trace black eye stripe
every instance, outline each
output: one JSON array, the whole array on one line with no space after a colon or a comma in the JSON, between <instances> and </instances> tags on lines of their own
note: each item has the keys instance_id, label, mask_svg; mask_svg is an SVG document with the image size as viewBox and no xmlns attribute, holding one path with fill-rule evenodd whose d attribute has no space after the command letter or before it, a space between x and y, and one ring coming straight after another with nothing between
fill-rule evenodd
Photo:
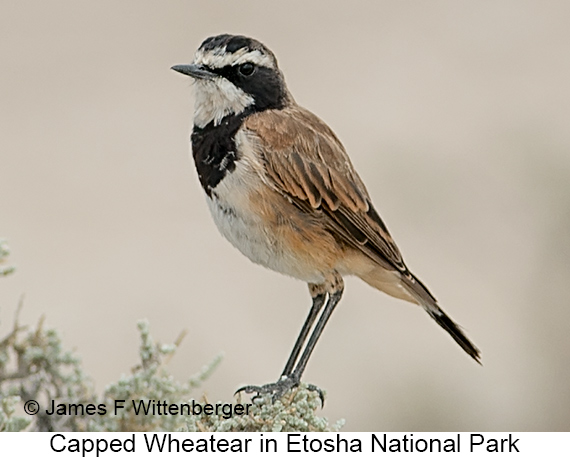
<instances>
[{"instance_id":1,"label":"black eye stripe","mask_svg":"<svg viewBox=\"0 0 570 457\"><path fill-rule=\"evenodd\" d=\"M245 76L250 76L258 68L269 70L272 70L268 67L258 66L250 62L246 62L238 65L227 65L223 67L219 68L213 68L205 65L205 69L225 78L233 82L237 78ZM240 71L247 65L251 65L252 69L250 73Z\"/></svg>"},{"instance_id":2,"label":"black eye stripe","mask_svg":"<svg viewBox=\"0 0 570 457\"><path fill-rule=\"evenodd\" d=\"M278 70L262 65L254 65L254 71L249 75L241 74L240 69L243 64L239 65L228 65L221 68L205 68L210 71L226 79L254 99L254 111L262 111L268 109L279 109L283 107L285 102L286 92L285 85Z\"/></svg>"}]
</instances>

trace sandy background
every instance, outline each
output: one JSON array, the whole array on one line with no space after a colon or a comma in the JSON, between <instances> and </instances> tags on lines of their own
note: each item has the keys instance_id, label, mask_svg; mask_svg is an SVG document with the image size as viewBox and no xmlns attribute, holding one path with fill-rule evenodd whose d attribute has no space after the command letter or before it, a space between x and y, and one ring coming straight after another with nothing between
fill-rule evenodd
<instances>
[{"instance_id":1,"label":"sandy background","mask_svg":"<svg viewBox=\"0 0 570 457\"><path fill-rule=\"evenodd\" d=\"M570 306L570 3L563 1L310 2L114 1L48 1L0 3L0 236L8 238L17 274L0 281L0 332L8 331L20 294L26 294L22 320L32 324L44 313L49 325L59 329L67 347L76 348L100 390L137 362L137 319L148 318L156 339L171 343L184 327L191 332L170 367L177 377L185 379L223 350L226 358L205 387L210 399L229 401L240 384L272 382L279 375L310 305L306 285L253 265L220 237L209 215L188 150L194 97L188 80L169 70L173 64L188 63L203 38L223 32L246 34L260 39L275 51L295 99L327 121L342 139L411 269L428 285L449 313L482 350L484 367L477 366L423 311L375 291L358 280L348 278L346 294L317 347L304 378L329 391L324 414L332 420L347 419L346 431L570 430Z\"/></svg>"}]
</instances>

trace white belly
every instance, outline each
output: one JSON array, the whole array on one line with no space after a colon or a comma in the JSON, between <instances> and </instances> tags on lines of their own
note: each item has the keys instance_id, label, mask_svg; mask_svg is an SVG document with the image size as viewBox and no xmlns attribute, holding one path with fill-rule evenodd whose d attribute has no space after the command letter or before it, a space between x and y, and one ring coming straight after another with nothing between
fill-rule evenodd
<instances>
[{"instance_id":1,"label":"white belly","mask_svg":"<svg viewBox=\"0 0 570 457\"><path fill-rule=\"evenodd\" d=\"M213 218L220 232L231 244L252 261L273 270L305 281L318 283L324 281L324 276L307 265L279 239L274 228L255 210L250 201L251 191L265 185L253 171L246 161L242 160L236 162L236 169L227 175L223 179L214 190L211 198L207 196L207 202Z\"/></svg>"},{"instance_id":2,"label":"white belly","mask_svg":"<svg viewBox=\"0 0 570 457\"><path fill-rule=\"evenodd\" d=\"M236 205L224 198L219 198L219 194L206 199L213 218L221 234L235 247L251 260L256 263L260 264L272 269L279 270L276 260L278 253L277 241L271 237L271 234L264 228L263 223L256 215L249 213L240 205Z\"/></svg>"}]
</instances>

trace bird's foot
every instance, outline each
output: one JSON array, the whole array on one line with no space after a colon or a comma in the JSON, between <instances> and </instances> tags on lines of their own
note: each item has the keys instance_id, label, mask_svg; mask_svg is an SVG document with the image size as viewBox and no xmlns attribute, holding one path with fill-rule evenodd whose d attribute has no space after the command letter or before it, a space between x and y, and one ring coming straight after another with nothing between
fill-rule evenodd
<instances>
[{"instance_id":1,"label":"bird's foot","mask_svg":"<svg viewBox=\"0 0 570 457\"><path fill-rule=\"evenodd\" d=\"M288 392L295 388L299 387L301 381L293 375L291 376L282 376L277 382L266 384L261 386L249 385L239 388L234 395L243 392L249 394L254 393L252 400L258 399L264 396L270 396L272 403L284 396ZM306 384L304 385L307 390L317 392L321 401L321 405L324 406L324 394L322 390L316 386L311 384Z\"/></svg>"},{"instance_id":2,"label":"bird's foot","mask_svg":"<svg viewBox=\"0 0 570 457\"><path fill-rule=\"evenodd\" d=\"M234 393L237 394L243 392L249 394L253 393L255 394L252 398L254 400L263 396L270 396L273 403L282 397L286 393L299 385L299 380L294 377L283 376L276 382L259 386L249 385L240 388Z\"/></svg>"}]
</instances>

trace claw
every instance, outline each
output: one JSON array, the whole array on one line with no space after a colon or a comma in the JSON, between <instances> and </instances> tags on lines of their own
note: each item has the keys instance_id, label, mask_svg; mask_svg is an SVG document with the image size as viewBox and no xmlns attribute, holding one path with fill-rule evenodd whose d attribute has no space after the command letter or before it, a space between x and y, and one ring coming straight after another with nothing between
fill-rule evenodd
<instances>
[{"instance_id":1,"label":"claw","mask_svg":"<svg viewBox=\"0 0 570 457\"><path fill-rule=\"evenodd\" d=\"M319 395L319 397L321 401L321 408L324 408L325 399L325 395L323 391L318 387L312 384L307 384L306 386L307 390L312 391L316 391Z\"/></svg>"},{"instance_id":2,"label":"claw","mask_svg":"<svg viewBox=\"0 0 570 457\"><path fill-rule=\"evenodd\" d=\"M240 388L234 393L237 394L243 392L250 394L255 393L253 399L261 398L264 395L271 395L272 401L274 403L290 390L299 385L299 381L294 378L282 377L279 381L272 383L260 386L248 385Z\"/></svg>"},{"instance_id":3,"label":"claw","mask_svg":"<svg viewBox=\"0 0 570 457\"><path fill-rule=\"evenodd\" d=\"M256 394L252 397L252 401L258 399L265 395L270 395L273 403L285 395L289 391L299 386L300 382L299 380L292 377L285 377L285 376L276 382L260 386L251 385L243 386L235 391L234 396L242 392L249 394ZM321 401L321 407L324 407L325 396L323 391L315 385L307 384L306 389L313 392L317 392Z\"/></svg>"}]
</instances>

